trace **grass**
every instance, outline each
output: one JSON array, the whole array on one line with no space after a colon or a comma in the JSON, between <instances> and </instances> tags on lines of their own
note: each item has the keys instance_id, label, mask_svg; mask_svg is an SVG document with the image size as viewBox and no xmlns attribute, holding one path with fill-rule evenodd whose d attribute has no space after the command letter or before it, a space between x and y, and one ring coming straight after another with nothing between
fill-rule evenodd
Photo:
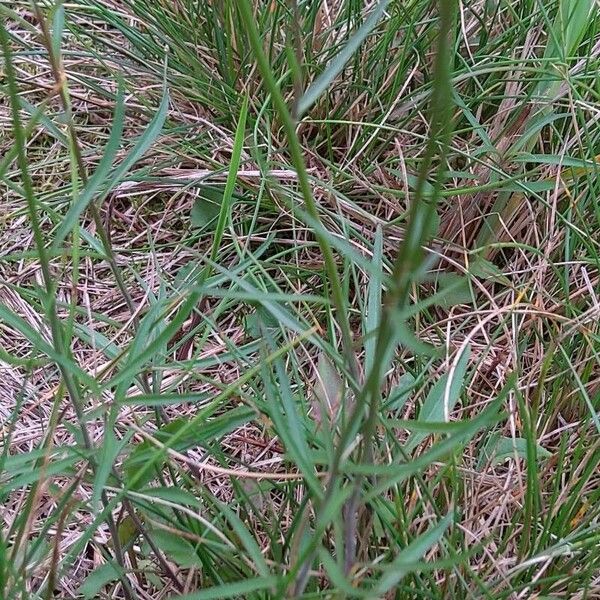
<instances>
[{"instance_id":1,"label":"grass","mask_svg":"<svg viewBox=\"0 0 600 600\"><path fill-rule=\"evenodd\" d=\"M507 598L597 598L600 594L600 417L598 126L600 27L592 0L433 1L218 2L121 0L30 3L0 0L0 177L3 199L0 215L0 515L0 590L3 598Z\"/></svg>"}]
</instances>

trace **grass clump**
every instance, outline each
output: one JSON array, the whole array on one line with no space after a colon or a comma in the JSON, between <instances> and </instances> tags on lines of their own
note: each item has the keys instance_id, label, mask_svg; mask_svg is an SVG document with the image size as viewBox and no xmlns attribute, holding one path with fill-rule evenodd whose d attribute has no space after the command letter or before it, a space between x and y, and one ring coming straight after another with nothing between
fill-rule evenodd
<instances>
[{"instance_id":1,"label":"grass clump","mask_svg":"<svg viewBox=\"0 0 600 600\"><path fill-rule=\"evenodd\" d=\"M76 0L70 3L1 2L0 173L4 199L0 225L0 412L2 418L0 584L5 598L593 598L600 594L598 527L599 404L597 122L598 16L593 1L410 2L386 1L161 2Z\"/></svg>"}]
</instances>

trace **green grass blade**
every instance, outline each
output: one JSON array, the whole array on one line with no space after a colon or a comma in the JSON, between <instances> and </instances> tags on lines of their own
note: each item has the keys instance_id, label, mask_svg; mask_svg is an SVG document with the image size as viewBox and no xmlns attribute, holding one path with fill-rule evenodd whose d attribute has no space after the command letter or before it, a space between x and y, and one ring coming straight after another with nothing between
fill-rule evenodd
<instances>
[{"instance_id":1,"label":"green grass blade","mask_svg":"<svg viewBox=\"0 0 600 600\"><path fill-rule=\"evenodd\" d=\"M331 84L344 68L347 63L367 37L376 26L384 13L388 5L390 0L381 0L374 9L373 9L365 21L357 31L351 36L342 49L335 57L320 76L312 83L299 100L297 110L300 117L312 106Z\"/></svg>"},{"instance_id":2,"label":"green grass blade","mask_svg":"<svg viewBox=\"0 0 600 600\"><path fill-rule=\"evenodd\" d=\"M260 577L252 579L248 579L233 583L227 583L185 595L174 597L178 600L218 600L232 598L249 597L245 594L250 594L254 592L272 589L276 587L278 582L278 578L273 576L267 577Z\"/></svg>"},{"instance_id":3,"label":"green grass blade","mask_svg":"<svg viewBox=\"0 0 600 600\"><path fill-rule=\"evenodd\" d=\"M412 570L416 570L420 567L418 562L427 551L441 540L445 532L451 524L453 520L453 514L448 514L435 525L426 532L413 541L403 550L399 554L386 568L386 572L381 578L375 588L375 592L377 596L381 596L385 594L394 587Z\"/></svg>"},{"instance_id":4,"label":"green grass blade","mask_svg":"<svg viewBox=\"0 0 600 600\"><path fill-rule=\"evenodd\" d=\"M88 205L107 182L111 180L111 169L121 143L124 124L125 112L124 90L120 83L117 92L110 136L105 147L103 155L97 167L77 199L69 209L54 236L52 250L57 251L72 230L79 217L86 209Z\"/></svg>"},{"instance_id":5,"label":"green grass blade","mask_svg":"<svg viewBox=\"0 0 600 600\"><path fill-rule=\"evenodd\" d=\"M235 134L230 165L220 210L214 236L210 258L214 261L218 255L226 225L228 219L230 214L231 204L240 166L246 130L246 121L249 103L249 98L246 96L242 105Z\"/></svg>"}]
</instances>

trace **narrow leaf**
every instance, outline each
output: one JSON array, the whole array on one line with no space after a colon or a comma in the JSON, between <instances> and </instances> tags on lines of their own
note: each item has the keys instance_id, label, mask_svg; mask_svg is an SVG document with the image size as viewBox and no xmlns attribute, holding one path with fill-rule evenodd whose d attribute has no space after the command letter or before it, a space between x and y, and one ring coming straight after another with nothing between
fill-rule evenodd
<instances>
[{"instance_id":1,"label":"narrow leaf","mask_svg":"<svg viewBox=\"0 0 600 600\"><path fill-rule=\"evenodd\" d=\"M262 577L251 579L247 579L232 583L228 583L206 589L182 596L178 596L175 600L219 600L229 598L249 598L248 594L255 591L264 590L275 587L278 581L276 577L270 576L268 577Z\"/></svg>"},{"instance_id":2,"label":"narrow leaf","mask_svg":"<svg viewBox=\"0 0 600 600\"><path fill-rule=\"evenodd\" d=\"M425 533L410 543L396 558L386 569L385 573L381 578L376 588L376 595L381 596L398 584L408 573L418 570L418 562L423 556L428 551L437 543L439 542L452 521L452 514L447 514L440 522Z\"/></svg>"},{"instance_id":3,"label":"narrow leaf","mask_svg":"<svg viewBox=\"0 0 600 600\"><path fill-rule=\"evenodd\" d=\"M381 0L365 21L361 27L353 34L344 47L335 57L320 76L314 81L299 100L298 105L298 113L301 117L316 101L343 69L352 56L375 27L383 14L390 0Z\"/></svg>"},{"instance_id":4,"label":"narrow leaf","mask_svg":"<svg viewBox=\"0 0 600 600\"><path fill-rule=\"evenodd\" d=\"M375 357L376 333L381 320L383 279L382 275L383 265L383 236L381 227L378 227L375 236L373 247L373 257L372 261L374 268L369 281L364 337L365 337L365 372L370 373L373 367Z\"/></svg>"}]
</instances>

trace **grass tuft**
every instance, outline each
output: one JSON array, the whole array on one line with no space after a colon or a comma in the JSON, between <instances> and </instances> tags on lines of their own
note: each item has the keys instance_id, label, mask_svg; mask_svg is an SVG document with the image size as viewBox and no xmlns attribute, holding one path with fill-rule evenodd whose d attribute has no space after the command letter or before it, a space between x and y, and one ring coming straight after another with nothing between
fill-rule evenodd
<instances>
[{"instance_id":1,"label":"grass tuft","mask_svg":"<svg viewBox=\"0 0 600 600\"><path fill-rule=\"evenodd\" d=\"M600 211L598 185L599 24L596 4L588 0L303 2L92 0L33 2L0 0L0 449L0 588L4 599L93 598L249 598L594 598L600 596L600 421Z\"/></svg>"}]
</instances>

